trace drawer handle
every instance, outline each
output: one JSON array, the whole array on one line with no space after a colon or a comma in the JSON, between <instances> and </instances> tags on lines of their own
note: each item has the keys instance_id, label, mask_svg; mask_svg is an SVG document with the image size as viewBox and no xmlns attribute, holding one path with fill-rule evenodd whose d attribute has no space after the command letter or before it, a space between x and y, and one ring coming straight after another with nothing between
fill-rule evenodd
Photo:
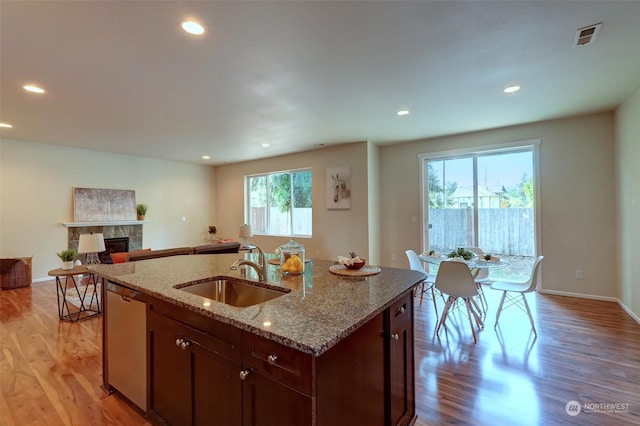
<instances>
[{"instance_id":1,"label":"drawer handle","mask_svg":"<svg viewBox=\"0 0 640 426\"><path fill-rule=\"evenodd\" d=\"M178 348L185 349L191 345L191 342L187 339L178 338L175 343Z\"/></svg>"},{"instance_id":2,"label":"drawer handle","mask_svg":"<svg viewBox=\"0 0 640 426\"><path fill-rule=\"evenodd\" d=\"M241 370L239 374L240 379L243 381L249 376L250 372L249 370Z\"/></svg>"},{"instance_id":3,"label":"drawer handle","mask_svg":"<svg viewBox=\"0 0 640 426\"><path fill-rule=\"evenodd\" d=\"M395 333L391 335L391 338L396 341L400 340L399 339L399 334Z\"/></svg>"},{"instance_id":4,"label":"drawer handle","mask_svg":"<svg viewBox=\"0 0 640 426\"><path fill-rule=\"evenodd\" d=\"M278 358L277 355L273 354L269 354L271 355L268 355L267 360L268 364L273 365L276 363Z\"/></svg>"},{"instance_id":5,"label":"drawer handle","mask_svg":"<svg viewBox=\"0 0 640 426\"><path fill-rule=\"evenodd\" d=\"M404 313L405 311L405 307L404 305L400 307L401 308L396 309L396 316Z\"/></svg>"}]
</instances>

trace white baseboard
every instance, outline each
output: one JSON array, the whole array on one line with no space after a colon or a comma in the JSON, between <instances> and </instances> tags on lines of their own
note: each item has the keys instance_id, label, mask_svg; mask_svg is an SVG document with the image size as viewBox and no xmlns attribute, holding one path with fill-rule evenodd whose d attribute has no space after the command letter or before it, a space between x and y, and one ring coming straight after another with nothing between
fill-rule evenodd
<instances>
[{"instance_id":1,"label":"white baseboard","mask_svg":"<svg viewBox=\"0 0 640 426\"><path fill-rule=\"evenodd\" d=\"M537 292L539 293L555 295L573 297L596 300L615 302L619 304L624 311L630 316L640 325L640 317L628 308L622 301L615 297L599 296L579 293L567 292L554 290L542 289L538 289Z\"/></svg>"},{"instance_id":2,"label":"white baseboard","mask_svg":"<svg viewBox=\"0 0 640 426\"><path fill-rule=\"evenodd\" d=\"M640 317L637 315L626 306L622 301L618 300L619 305L628 313L639 325L640 323Z\"/></svg>"}]
</instances>

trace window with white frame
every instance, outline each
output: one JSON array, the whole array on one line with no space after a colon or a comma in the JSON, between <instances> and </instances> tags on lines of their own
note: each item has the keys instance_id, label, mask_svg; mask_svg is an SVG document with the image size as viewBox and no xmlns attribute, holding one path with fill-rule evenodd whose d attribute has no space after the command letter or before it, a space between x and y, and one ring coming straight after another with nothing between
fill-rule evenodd
<instances>
[{"instance_id":1,"label":"window with white frame","mask_svg":"<svg viewBox=\"0 0 640 426\"><path fill-rule=\"evenodd\" d=\"M246 191L247 195L245 205L246 222L252 226L252 233L257 234L279 236L312 236L312 173L310 168L253 175L245 177Z\"/></svg>"}]
</instances>

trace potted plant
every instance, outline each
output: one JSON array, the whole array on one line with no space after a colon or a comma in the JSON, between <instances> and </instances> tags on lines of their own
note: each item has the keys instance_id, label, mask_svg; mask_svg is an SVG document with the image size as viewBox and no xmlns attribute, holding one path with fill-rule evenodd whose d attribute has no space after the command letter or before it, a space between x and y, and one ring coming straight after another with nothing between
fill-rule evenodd
<instances>
[{"instance_id":1,"label":"potted plant","mask_svg":"<svg viewBox=\"0 0 640 426\"><path fill-rule=\"evenodd\" d=\"M63 263L62 269L68 270L73 269L74 265L74 261L76 260L78 256L77 252L73 249L66 249L56 253Z\"/></svg>"},{"instance_id":2,"label":"potted plant","mask_svg":"<svg viewBox=\"0 0 640 426\"><path fill-rule=\"evenodd\" d=\"M137 212L137 216L138 220L144 220L148 207L148 205L146 204L137 204L136 208Z\"/></svg>"},{"instance_id":3,"label":"potted plant","mask_svg":"<svg viewBox=\"0 0 640 426\"><path fill-rule=\"evenodd\" d=\"M217 235L216 237L217 231L217 230L216 226L209 226L208 229L208 231L210 235L211 240L215 242L216 241L218 240Z\"/></svg>"}]
</instances>

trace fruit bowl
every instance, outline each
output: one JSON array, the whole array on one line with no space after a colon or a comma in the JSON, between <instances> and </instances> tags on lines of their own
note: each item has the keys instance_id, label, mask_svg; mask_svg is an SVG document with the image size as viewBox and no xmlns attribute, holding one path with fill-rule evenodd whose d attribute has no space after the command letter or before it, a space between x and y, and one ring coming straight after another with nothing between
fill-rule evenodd
<instances>
[{"instance_id":1,"label":"fruit bowl","mask_svg":"<svg viewBox=\"0 0 640 426\"><path fill-rule=\"evenodd\" d=\"M360 262L355 262L352 264L351 265L347 264L343 265L347 268L353 270L358 270L362 268L366 263L366 259L360 259Z\"/></svg>"}]
</instances>

